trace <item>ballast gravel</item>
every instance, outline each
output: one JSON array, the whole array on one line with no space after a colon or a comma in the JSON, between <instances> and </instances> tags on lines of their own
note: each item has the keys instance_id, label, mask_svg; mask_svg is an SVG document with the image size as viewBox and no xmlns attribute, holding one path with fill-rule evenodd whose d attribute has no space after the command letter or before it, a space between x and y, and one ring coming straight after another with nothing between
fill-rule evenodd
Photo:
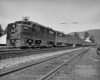
<instances>
[{"instance_id":1,"label":"ballast gravel","mask_svg":"<svg viewBox=\"0 0 100 80\"><path fill-rule=\"evenodd\" d=\"M10 58L1 60L0 63L0 69L9 68L16 67L14 66L19 66L21 64L32 61L35 61L45 58L52 56L61 54L67 52L69 52L81 49L82 48L78 48L76 49L66 50L53 52L48 53L36 54L27 56L23 56L22 58L22 56L20 57Z\"/></svg>"}]
</instances>

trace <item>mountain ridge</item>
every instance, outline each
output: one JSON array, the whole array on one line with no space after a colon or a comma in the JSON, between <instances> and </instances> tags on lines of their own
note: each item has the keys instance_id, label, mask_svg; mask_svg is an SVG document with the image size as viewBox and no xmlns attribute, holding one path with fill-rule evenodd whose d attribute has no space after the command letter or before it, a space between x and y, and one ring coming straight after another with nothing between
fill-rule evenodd
<instances>
[{"instance_id":1,"label":"mountain ridge","mask_svg":"<svg viewBox=\"0 0 100 80\"><path fill-rule=\"evenodd\" d=\"M95 41L100 44L100 29L92 29L88 30L79 32L77 32L81 38L84 38L84 33L87 32L91 35L93 35ZM74 32L70 32L72 33L67 33L70 35L74 35Z\"/></svg>"}]
</instances>

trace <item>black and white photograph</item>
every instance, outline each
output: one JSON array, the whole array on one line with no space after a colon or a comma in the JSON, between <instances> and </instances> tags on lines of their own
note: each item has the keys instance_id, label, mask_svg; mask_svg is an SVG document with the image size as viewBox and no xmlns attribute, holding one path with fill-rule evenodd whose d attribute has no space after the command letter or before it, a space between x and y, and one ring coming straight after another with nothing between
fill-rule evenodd
<instances>
[{"instance_id":1,"label":"black and white photograph","mask_svg":"<svg viewBox=\"0 0 100 80\"><path fill-rule=\"evenodd\" d=\"M0 80L100 80L100 0L0 0Z\"/></svg>"}]
</instances>

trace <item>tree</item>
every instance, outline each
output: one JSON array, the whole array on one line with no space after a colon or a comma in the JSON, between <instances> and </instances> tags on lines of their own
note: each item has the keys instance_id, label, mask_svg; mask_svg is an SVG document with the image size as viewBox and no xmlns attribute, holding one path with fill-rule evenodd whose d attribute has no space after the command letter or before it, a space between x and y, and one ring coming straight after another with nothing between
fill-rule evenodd
<instances>
[{"instance_id":1,"label":"tree","mask_svg":"<svg viewBox=\"0 0 100 80\"><path fill-rule=\"evenodd\" d=\"M80 38L78 33L76 32L74 32L74 37L78 39Z\"/></svg>"},{"instance_id":2,"label":"tree","mask_svg":"<svg viewBox=\"0 0 100 80\"><path fill-rule=\"evenodd\" d=\"M93 35L91 35L89 39L91 42L95 43L95 41Z\"/></svg>"},{"instance_id":3,"label":"tree","mask_svg":"<svg viewBox=\"0 0 100 80\"><path fill-rule=\"evenodd\" d=\"M0 23L0 37L1 37L3 33L3 30Z\"/></svg>"},{"instance_id":4,"label":"tree","mask_svg":"<svg viewBox=\"0 0 100 80\"><path fill-rule=\"evenodd\" d=\"M87 38L91 35L87 32L85 32L84 34L84 38L86 41L86 37Z\"/></svg>"}]
</instances>

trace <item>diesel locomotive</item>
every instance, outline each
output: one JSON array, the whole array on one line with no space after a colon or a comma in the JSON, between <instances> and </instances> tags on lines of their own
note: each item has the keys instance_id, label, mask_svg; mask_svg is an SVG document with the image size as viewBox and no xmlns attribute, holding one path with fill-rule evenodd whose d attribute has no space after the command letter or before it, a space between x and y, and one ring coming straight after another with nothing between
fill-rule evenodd
<instances>
[{"instance_id":1,"label":"diesel locomotive","mask_svg":"<svg viewBox=\"0 0 100 80\"><path fill-rule=\"evenodd\" d=\"M54 30L51 28L47 27L35 22L31 21L29 21L26 17L25 19L18 21L17 21L13 23L9 23L7 26L7 35L6 42L7 46L18 47L53 47L62 46L66 46L81 45L86 45L89 44L84 42L86 41L79 40L72 36L64 34L64 33Z\"/></svg>"}]
</instances>

